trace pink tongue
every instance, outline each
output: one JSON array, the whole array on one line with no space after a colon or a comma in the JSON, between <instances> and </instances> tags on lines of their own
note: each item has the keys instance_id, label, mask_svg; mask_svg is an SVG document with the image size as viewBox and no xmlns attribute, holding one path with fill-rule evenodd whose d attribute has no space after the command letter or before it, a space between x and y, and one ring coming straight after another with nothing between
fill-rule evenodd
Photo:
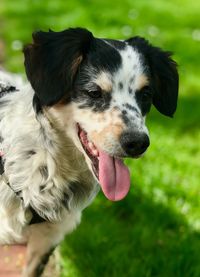
<instances>
[{"instance_id":1,"label":"pink tongue","mask_svg":"<svg viewBox=\"0 0 200 277\"><path fill-rule=\"evenodd\" d=\"M127 194L129 190L130 186L130 174L128 168L124 165L122 160L115 158L112 157L105 153L106 152L99 151L99 178L100 184L105 195L109 200L116 201L123 199Z\"/></svg>"}]
</instances>

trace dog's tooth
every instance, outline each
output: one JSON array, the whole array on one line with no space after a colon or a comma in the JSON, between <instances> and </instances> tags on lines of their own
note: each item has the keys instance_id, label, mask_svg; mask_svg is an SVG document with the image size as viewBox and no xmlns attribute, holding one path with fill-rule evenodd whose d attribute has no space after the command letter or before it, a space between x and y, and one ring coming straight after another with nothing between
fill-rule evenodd
<instances>
[{"instance_id":1,"label":"dog's tooth","mask_svg":"<svg viewBox=\"0 0 200 277\"><path fill-rule=\"evenodd\" d=\"M93 149L93 143L91 142L89 142L88 145L90 149Z\"/></svg>"},{"instance_id":2,"label":"dog's tooth","mask_svg":"<svg viewBox=\"0 0 200 277\"><path fill-rule=\"evenodd\" d=\"M92 152L94 156L98 156L99 154L97 149L94 149Z\"/></svg>"}]
</instances>

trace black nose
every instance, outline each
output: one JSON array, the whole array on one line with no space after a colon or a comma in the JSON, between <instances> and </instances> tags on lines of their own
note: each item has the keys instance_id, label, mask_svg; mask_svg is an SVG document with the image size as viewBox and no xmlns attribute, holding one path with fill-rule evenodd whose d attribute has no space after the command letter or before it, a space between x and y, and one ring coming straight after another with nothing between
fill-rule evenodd
<instances>
[{"instance_id":1,"label":"black nose","mask_svg":"<svg viewBox=\"0 0 200 277\"><path fill-rule=\"evenodd\" d=\"M148 147L150 145L150 141L148 135L144 133L126 132L125 132L121 135L120 142L122 147L128 156L136 156L141 154L145 152L145 151Z\"/></svg>"}]
</instances>

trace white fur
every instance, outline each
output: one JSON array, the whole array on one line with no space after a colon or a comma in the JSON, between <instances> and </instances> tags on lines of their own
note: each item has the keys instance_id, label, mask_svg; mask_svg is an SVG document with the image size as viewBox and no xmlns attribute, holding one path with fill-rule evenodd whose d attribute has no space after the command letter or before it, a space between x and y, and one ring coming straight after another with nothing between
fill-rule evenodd
<instances>
[{"instance_id":1,"label":"white fur","mask_svg":"<svg viewBox=\"0 0 200 277\"><path fill-rule=\"evenodd\" d=\"M0 137L3 139L1 145L4 155L4 159L5 175L0 177L0 220L1 224L0 233L0 244L19 243L28 242L29 254L37 252L37 256L33 259L30 258L30 265L26 268L24 276L34 276L34 271L40 262L40 258L59 243L67 233L71 232L80 221L81 212L92 200L98 191L98 186L86 164L83 156L75 146L72 140L64 134L57 120L46 110L46 116L41 114L37 118L32 106L33 92L30 86L21 82L21 86L17 87L18 91L9 93L0 98ZM27 225L30 221L32 217L30 206L48 221L41 224ZM0 72L0 80L6 81L10 78L12 81L12 76ZM66 207L62 204L64 193L68 198L68 202ZM77 182L80 187L70 188ZM47 171L47 176L41 171L45 168ZM18 198L23 196L23 201ZM9 182L10 188L5 182ZM20 194L17 197L15 193Z\"/></svg>"}]
</instances>

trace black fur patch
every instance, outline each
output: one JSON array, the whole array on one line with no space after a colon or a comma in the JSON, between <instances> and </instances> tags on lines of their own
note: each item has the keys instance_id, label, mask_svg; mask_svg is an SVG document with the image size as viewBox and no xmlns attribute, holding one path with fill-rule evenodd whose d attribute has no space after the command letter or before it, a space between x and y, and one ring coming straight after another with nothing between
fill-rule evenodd
<instances>
[{"instance_id":1,"label":"black fur patch","mask_svg":"<svg viewBox=\"0 0 200 277\"><path fill-rule=\"evenodd\" d=\"M94 69L95 68L100 72L102 71L100 70L107 71L112 74L118 69L122 62L122 60L121 56L117 50L100 39L96 39L93 42L92 46L87 56L87 60L86 62L88 66L92 65Z\"/></svg>"},{"instance_id":2,"label":"black fur patch","mask_svg":"<svg viewBox=\"0 0 200 277\"><path fill-rule=\"evenodd\" d=\"M175 61L171 57L171 53L164 51L157 47L152 46L148 41L143 38L139 37L135 37L128 40L127 41L130 45L137 49L139 53L141 53L144 59L144 63L149 67L151 83L154 92L153 99L153 103L157 110L163 114L172 117L177 107L178 89L179 83L179 79L177 69L177 65Z\"/></svg>"},{"instance_id":3,"label":"black fur patch","mask_svg":"<svg viewBox=\"0 0 200 277\"><path fill-rule=\"evenodd\" d=\"M1 176L4 172L4 166L2 157L0 155L0 174Z\"/></svg>"},{"instance_id":4,"label":"black fur patch","mask_svg":"<svg viewBox=\"0 0 200 277\"><path fill-rule=\"evenodd\" d=\"M126 125L129 125L130 121L130 118L124 113L122 113L122 119Z\"/></svg>"},{"instance_id":5,"label":"black fur patch","mask_svg":"<svg viewBox=\"0 0 200 277\"><path fill-rule=\"evenodd\" d=\"M17 91L16 87L11 85L7 84L0 83L0 98L4 96L4 95L8 93Z\"/></svg>"},{"instance_id":6,"label":"black fur patch","mask_svg":"<svg viewBox=\"0 0 200 277\"><path fill-rule=\"evenodd\" d=\"M36 113L36 115L42 114L42 108L39 97L35 94L33 98L33 107Z\"/></svg>"},{"instance_id":7,"label":"black fur patch","mask_svg":"<svg viewBox=\"0 0 200 277\"><path fill-rule=\"evenodd\" d=\"M46 186L44 185L40 185L40 192L43 192Z\"/></svg>"},{"instance_id":8,"label":"black fur patch","mask_svg":"<svg viewBox=\"0 0 200 277\"><path fill-rule=\"evenodd\" d=\"M73 96L73 100L76 102L80 103L79 108L82 109L86 108L90 108L95 112L101 112L109 108L111 100L111 93L104 93L101 98L97 99L94 99L89 96L87 92L88 91L80 91L76 97L74 98Z\"/></svg>"},{"instance_id":9,"label":"black fur patch","mask_svg":"<svg viewBox=\"0 0 200 277\"><path fill-rule=\"evenodd\" d=\"M65 98L66 102L70 100L70 91L72 90L73 82L73 77L76 73L76 63L78 67L78 59L84 57L88 51L93 37L89 31L79 28L74 29L70 29L60 32L52 32L54 31L44 32L40 31L33 33L33 44L27 45L24 49L26 74L42 106L50 106L56 103L63 98Z\"/></svg>"},{"instance_id":10,"label":"black fur patch","mask_svg":"<svg viewBox=\"0 0 200 277\"><path fill-rule=\"evenodd\" d=\"M136 107L133 106L128 103L122 105L124 106L124 107L131 111L133 111L137 113L138 113L138 109L137 111Z\"/></svg>"},{"instance_id":11,"label":"black fur patch","mask_svg":"<svg viewBox=\"0 0 200 277\"><path fill-rule=\"evenodd\" d=\"M48 221L42 217L38 214L34 208L30 207L29 208L32 214L32 218L29 224L30 225L35 224L42 223L46 221Z\"/></svg>"},{"instance_id":12,"label":"black fur patch","mask_svg":"<svg viewBox=\"0 0 200 277\"><path fill-rule=\"evenodd\" d=\"M81 103L80 108L92 108L94 112L102 111L109 108L111 97L110 93L102 94L102 98L94 99L87 94L87 88L83 88L90 82L92 82L92 76L91 72L108 72L112 75L117 70L121 64L121 57L116 47L121 49L125 46L125 42L115 41L109 41L113 46L110 45L103 40L94 38L90 32L84 29L77 28L75 29L70 29L60 32L44 32L40 31L33 34L33 43L24 48L26 73L31 84L34 89L36 94L33 100L34 107L37 113L41 112L43 105L50 106L62 99L67 103L72 100ZM74 89L74 77L76 80ZM81 61L77 62L80 57ZM76 62L79 70L76 67ZM73 91L72 95L69 94Z\"/></svg>"},{"instance_id":13,"label":"black fur patch","mask_svg":"<svg viewBox=\"0 0 200 277\"><path fill-rule=\"evenodd\" d=\"M55 249L55 247L51 248L49 252L44 255L41 259L41 261L36 270L36 272L35 276L40 277L42 274L45 268L45 266L46 266L48 262L50 257Z\"/></svg>"}]
</instances>

